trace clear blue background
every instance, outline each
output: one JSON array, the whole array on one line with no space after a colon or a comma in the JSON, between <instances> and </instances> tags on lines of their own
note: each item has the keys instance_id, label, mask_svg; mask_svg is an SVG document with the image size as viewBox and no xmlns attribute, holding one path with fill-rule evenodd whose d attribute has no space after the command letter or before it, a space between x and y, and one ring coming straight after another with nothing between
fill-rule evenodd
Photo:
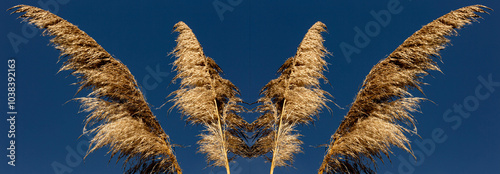
<instances>
[{"instance_id":1,"label":"clear blue background","mask_svg":"<svg viewBox=\"0 0 500 174\"><path fill-rule=\"evenodd\" d=\"M261 87L276 76L275 72L286 59L294 55L297 47L309 27L317 21L323 21L328 27L328 33L324 33L325 45L334 55L327 58L329 69L325 74L332 84L322 86L335 97L334 101L344 109L339 108L331 103L332 115L325 111L313 125L299 127L303 142L303 153L298 154L292 167L279 167L274 173L307 174L317 172L326 149L309 147L327 143L347 111L361 84L373 65L390 53L409 36L426 24L450 11L467 5L484 4L496 10L489 15L483 14L484 18L460 31L458 37L451 38L453 45L442 51L443 63L438 63L444 73L433 72L423 80L431 85L424 86L425 96L433 101L422 102L422 113L415 113L419 136L410 136L414 151L422 151L414 142L432 138L431 132L438 127L445 132L447 139L442 143L437 143L433 152L420 158L416 165L414 160L408 161L408 154L396 149L391 157L392 162L379 163L378 173L420 173L437 174L500 173L500 130L500 87L487 99L479 102L479 106L455 131L451 127L456 123L443 120L443 113L455 104L462 104L467 97L473 95L476 87L481 84L477 78L491 75L494 81L500 81L499 37L500 15L500 3L496 1L477 0L471 1L441 0L400 1L403 11L393 15L389 24L381 29L379 34L371 39L371 43L358 54L353 54L351 63L347 62L339 46L342 41L353 45L354 27L364 28L367 23L375 20L369 12L387 9L388 0L370 1L280 1L244 0L223 14L224 20L220 19L211 1L172 1L168 0L149 2L122 0L99 1L95 0L61 2L56 13L80 28L91 36L110 53L127 65L146 93L147 101L155 108L167 101L166 96L178 87L176 84L168 86L175 73L171 71L172 58L166 55L175 47L177 34L171 32L173 25L179 21L184 21L191 27L204 48L206 55L213 57L225 73L224 77L230 80L239 87L246 102L255 102ZM0 6L0 49L4 78L1 82L4 95L0 125L0 174L55 173L51 164L58 163L68 166L73 174L88 173L122 173L121 162L115 165L115 158L110 161L105 148L89 155L84 163L66 159L70 149L74 150L87 141L85 137L80 138L86 113L79 113L79 103L71 101L78 87L70 85L76 81L68 72L56 73L62 63L57 63L58 51L48 45L49 37L42 37L40 31L30 37L30 30L24 35L18 15L11 15L3 10L18 4L40 6L37 1L20 0L16 1L3 1ZM224 168L206 166L203 154L196 153L198 136L203 127L187 125L175 110L168 114L169 102L165 107L153 110L173 143L192 146L175 149L180 164L185 174L225 174ZM16 57L17 87L17 106L19 114L16 121L16 167L7 166L8 124L6 120L7 60L11 57ZM245 174L268 173L270 164L258 159L237 159L231 166L233 174ZM157 69L170 74L149 82L159 84L156 88L144 88L144 79L150 75L147 69ZM29 43L19 45L19 51L15 52L7 37L10 32L27 38ZM399 167L411 165L413 172L400 172ZM258 115L244 114L245 119L251 123ZM225 4L230 5L226 0L217 0ZM424 96L413 90L416 96ZM85 92L75 96L85 96Z\"/></svg>"}]
</instances>

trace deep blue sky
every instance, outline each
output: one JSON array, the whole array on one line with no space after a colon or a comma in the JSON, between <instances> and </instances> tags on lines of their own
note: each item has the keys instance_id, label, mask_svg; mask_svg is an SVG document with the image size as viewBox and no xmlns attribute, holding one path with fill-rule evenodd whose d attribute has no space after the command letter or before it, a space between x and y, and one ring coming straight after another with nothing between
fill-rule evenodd
<instances>
[{"instance_id":1,"label":"deep blue sky","mask_svg":"<svg viewBox=\"0 0 500 174\"><path fill-rule=\"evenodd\" d=\"M219 18L212 1L164 1L146 2L123 0L96 1L60 0L57 14L85 31L109 52L124 63L142 86L148 101L152 106L159 106L166 101L165 97L179 86L168 84L176 72L171 72L172 58L166 55L175 47L177 34L172 33L172 26L179 21L184 21L191 27L204 48L206 54L214 59L225 72L225 77L239 87L246 102L253 102L257 99L260 88L276 76L275 72L286 59L294 55L297 47L309 27L319 20L328 25L328 33L324 33L325 45L334 55L327 58L329 69L325 74L332 84L322 86L335 97L334 101L344 109L339 108L330 103L332 115L325 111L313 125L299 127L303 142L303 153L297 155L293 167L279 168L274 173L307 174L316 172L323 158L324 149L309 147L326 143L341 121L365 77L373 65L390 53L408 37L422 26L452 10L468 5L483 4L497 10L459 32L460 36L451 38L453 45L442 51L443 63L438 63L444 73L433 72L423 80L431 85L423 86L426 97L433 101L422 102L422 113L415 113L419 136L411 136L413 149L420 157L416 163L408 158L408 154L397 149L391 157L392 163L379 164L379 173L386 174L406 173L398 170L409 166L413 171L408 173L452 174L467 173L498 173L500 169L500 130L500 87L493 87L492 92L483 87L480 92L490 94L483 100L478 100L477 108L472 108L468 118L463 118L454 113L444 119L443 115L456 104L471 103L477 98L475 91L482 84L478 78L488 79L489 74L494 81L500 82L499 37L500 3L496 1L477 0L472 1L436 0L399 0L402 9L400 13L391 15L391 19L359 54L353 54L349 63L338 46L343 42L353 45L354 27L362 28L375 19L369 12L387 9L388 0L366 2L357 0L349 1L321 1L283 2L255 0L243 0L222 15L224 19ZM2 108L0 147L0 171L7 174L54 173L52 166L54 162L68 166L73 174L88 173L122 173L121 163L115 164L114 159L108 164L107 148L88 155L84 163L65 160L69 149L76 149L87 141L85 137L78 139L82 132L85 113L78 113L80 104L71 100L78 87L70 85L76 81L68 72L56 73L62 63L57 63L58 51L48 45L49 37L42 37L39 30L33 35L29 29L23 34L23 23L4 10L17 4L40 6L37 1L20 0L16 1L3 1L0 6L1 35L0 44L5 79L0 81L6 94L7 58L16 57L18 115L16 123L16 167L7 166L8 124L6 120L6 104ZM173 143L192 146L187 148L176 148L176 155L185 174L220 174L225 173L223 168L206 167L203 154L196 153L198 136L202 127L187 125L176 111L167 113L171 103L160 109L153 110ZM260 158L251 160L239 159L232 165L232 174L268 173L270 164ZM416 142L431 141L433 131L443 130L446 139L442 142L433 142L435 148L429 151L422 150ZM24 37L28 40L28 44L21 44L17 53L6 37L10 32ZM146 87L144 81L157 66L164 72L170 73L155 80L151 77ZM250 122L257 118L256 114L244 114L245 119ZM232 5L225 0L216 0L224 4ZM424 96L414 91L415 96Z\"/></svg>"}]
</instances>

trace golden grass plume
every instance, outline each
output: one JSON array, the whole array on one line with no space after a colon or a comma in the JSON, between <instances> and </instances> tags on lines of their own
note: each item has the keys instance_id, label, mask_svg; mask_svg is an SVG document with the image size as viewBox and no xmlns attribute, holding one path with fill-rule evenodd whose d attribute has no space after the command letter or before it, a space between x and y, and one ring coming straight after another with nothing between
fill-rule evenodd
<instances>
[{"instance_id":1,"label":"golden grass plume","mask_svg":"<svg viewBox=\"0 0 500 174\"><path fill-rule=\"evenodd\" d=\"M187 116L187 120L194 124L200 124L206 127L205 133L199 135L203 138L198 142L199 146L199 152L207 154L207 162L214 166L224 166L229 174L229 163L233 157L228 157L228 152L242 156L247 156L248 152L248 147L245 142L245 136L244 132L248 123L237 114L245 110L239 103L243 101L238 96L239 92L235 85L220 76L221 70L214 60L205 55L201 46L191 29L183 22L179 22L174 27L174 31L178 32L177 45L172 53L177 57L173 64L177 73L173 80L181 79L179 90L174 91L171 95L175 95L171 101L175 102L173 107L177 107L182 114Z\"/></svg>"},{"instance_id":2,"label":"golden grass plume","mask_svg":"<svg viewBox=\"0 0 500 174\"><path fill-rule=\"evenodd\" d=\"M118 161L124 158L124 173L182 173L170 144L169 139L152 113L141 92L138 88L137 83L127 67L108 53L93 39L74 25L63 19L49 12L36 7L24 5L19 5L11 8L16 13L24 13L19 17L43 30L45 35L55 36L51 40L57 50L61 50L60 57L68 57L60 71L71 70L73 75L79 79L80 89L89 89L93 91L86 97L77 98L82 104L83 110L91 113L87 116L85 127L92 126L91 130L83 132L89 134L95 134L92 138L88 154L102 147L109 146L111 157L118 155Z\"/></svg>"},{"instance_id":3,"label":"golden grass plume","mask_svg":"<svg viewBox=\"0 0 500 174\"><path fill-rule=\"evenodd\" d=\"M284 64L279 68L278 72L281 75L276 79L272 80L264 86L261 92L264 96L257 101L261 104L256 108L262 115L250 125L250 131L254 131L254 135L256 139L255 143L251 146L251 151L254 156L260 156L272 151L272 157L268 158L271 162L271 174L276 166L286 166L293 161L294 154L301 152L301 141L297 138L301 135L296 132L295 127L299 124L307 124L315 119L313 117L318 114L325 105L327 92L320 89L320 79L326 80L325 76L322 74L327 64L323 58L329 53L323 45L324 40L320 33L326 31L326 25L320 22L316 22L308 31L297 50L296 55L286 60Z\"/></svg>"},{"instance_id":4,"label":"golden grass plume","mask_svg":"<svg viewBox=\"0 0 500 174\"><path fill-rule=\"evenodd\" d=\"M446 36L456 35L456 30L481 17L475 13L486 13L487 7L480 5L474 5L455 10L443 16L424 26L407 39L394 52L374 66L366 78L349 111L335 133L331 136L331 142L318 173L375 173L376 159L383 160L383 156L389 157L391 147L395 146L411 153L410 143L405 133L417 133L405 127L404 125L415 127L413 117L410 113L418 110L418 104L423 98L414 97L407 91L412 88L422 91L420 87L422 78L427 75L429 70L441 71L431 57L440 57L439 51L445 48L449 41Z\"/></svg>"}]
</instances>

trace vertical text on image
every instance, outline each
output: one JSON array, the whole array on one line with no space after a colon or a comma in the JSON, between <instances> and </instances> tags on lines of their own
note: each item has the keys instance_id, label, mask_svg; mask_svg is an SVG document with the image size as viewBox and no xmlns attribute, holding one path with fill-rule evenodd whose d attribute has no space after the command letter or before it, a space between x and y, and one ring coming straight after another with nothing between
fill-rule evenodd
<instances>
[{"instance_id":1,"label":"vertical text on image","mask_svg":"<svg viewBox=\"0 0 500 174\"><path fill-rule=\"evenodd\" d=\"M7 77L8 84L7 82L7 97L8 97L7 101L8 105L7 118L6 120L9 124L9 128L7 136L8 136L8 142L9 142L7 150L8 165L15 166L16 155L15 137L16 139L15 129L16 129L15 125L16 117L17 114L15 105L16 99L16 85L15 80L16 82L15 65L15 60L16 59L12 58L7 61L8 64Z\"/></svg>"}]
</instances>

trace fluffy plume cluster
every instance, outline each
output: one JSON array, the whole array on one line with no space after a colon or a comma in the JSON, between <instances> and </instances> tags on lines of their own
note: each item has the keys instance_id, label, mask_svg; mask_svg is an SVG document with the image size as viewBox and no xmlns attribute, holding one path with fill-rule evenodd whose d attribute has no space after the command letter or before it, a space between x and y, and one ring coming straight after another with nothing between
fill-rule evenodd
<instances>
[{"instance_id":1,"label":"fluffy plume cluster","mask_svg":"<svg viewBox=\"0 0 500 174\"><path fill-rule=\"evenodd\" d=\"M207 159L210 164L214 166L224 166L229 174L228 162L232 159L228 157L228 152L242 156L247 156L248 152L247 146L244 140L245 136L244 132L248 123L237 114L245 109L239 105L241 99L235 96L239 94L236 87L228 80L224 79L219 75L222 71L216 63L210 58L205 55L201 46L191 29L183 22L179 22L174 27L174 31L178 32L177 45L172 53L178 58L174 62L175 69L178 73L174 79L181 79L180 88L171 94L176 96L171 100L175 102L173 107L177 107L183 115L187 116L187 120L194 124L199 124L204 125L206 129L206 133L200 135L202 139L198 142L200 152L207 154Z\"/></svg>"},{"instance_id":2,"label":"fluffy plume cluster","mask_svg":"<svg viewBox=\"0 0 500 174\"><path fill-rule=\"evenodd\" d=\"M47 11L31 6L19 5L10 9L15 9L14 13L24 13L20 17L41 29L45 29L44 34L56 37L50 40L60 52L61 57L69 57L60 70L71 70L72 74L79 78L80 90L87 89L93 90L87 97L77 98L81 102L84 110L90 112L86 120L86 125L94 128L83 133L95 134L91 141L91 147L87 154L105 146L109 146L111 157L118 154L118 160L125 159L124 168L128 168L124 173L182 173L170 144L169 139L154 116L140 91L134 78L126 66L106 52L96 41L72 24L61 18Z\"/></svg>"},{"instance_id":3,"label":"fluffy plume cluster","mask_svg":"<svg viewBox=\"0 0 500 174\"><path fill-rule=\"evenodd\" d=\"M238 96L239 92L235 85L220 76L222 71L215 61L204 54L201 46L190 28L183 21L174 25L174 31L178 32L177 45L171 53L177 58L173 64L177 73L173 80L180 79L180 88L172 93L174 105L190 123L202 125L206 128L199 141L199 152L206 154L208 163L213 166L224 166L230 174L229 162L237 156L249 158L264 155L271 163L270 174L278 166L289 166L293 161L293 156L301 151L300 135L295 129L297 125L310 124L326 105L328 93L320 88L320 79L327 80L323 74L327 64L323 58L329 54L323 44L322 32L326 31L326 26L320 22L315 23L309 30L300 44L295 55L287 60L279 69L280 76L263 87L256 111L262 114L249 125L239 114L247 110L240 105L243 101ZM55 36L51 41L57 49L61 51L60 56L67 59L60 71L68 70L79 79L80 90L87 89L92 91L88 96L75 99L82 103L83 110L90 113L86 119L84 133L94 135L87 155L99 148L108 147L111 158L117 154L119 160L124 159L125 173L182 173L167 136L149 107L134 78L126 66L112 56L84 32L65 20L47 11L35 7L19 5L11 8L16 13L24 13L19 17L43 30L45 35ZM366 78L349 111L332 137L325 156L318 173L375 173L376 160L383 160L384 156L389 157L391 147L395 146L411 153L410 143L405 134L416 133L407 127L415 127L414 119L410 112L418 111L418 103L425 99L412 96L407 90L416 89L421 91L422 79L431 70L440 71L432 57L440 57L439 51L444 49L449 40L445 37L455 35L457 30L481 17L475 13L486 13L487 6L475 5L455 10L431 22L415 33L386 58L375 65ZM253 143L250 148L247 144L247 133L252 133Z\"/></svg>"},{"instance_id":4,"label":"fluffy plume cluster","mask_svg":"<svg viewBox=\"0 0 500 174\"><path fill-rule=\"evenodd\" d=\"M264 96L257 101L262 104L256 109L263 114L255 121L251 125L251 131L255 131L256 141L252 146L252 154L257 156L265 154L272 151L271 163L271 172L272 174L275 166L287 166L289 162L293 162L293 155L301 151L301 141L297 138L301 135L295 132L295 126L299 124L307 124L313 120L313 116L318 115L327 100L325 96L329 94L320 88L320 79L327 80L322 74L327 64L323 58L328 53L323 44L324 41L320 33L326 30L326 26L322 23L317 21L308 31L298 48L295 56L287 59L278 71L281 75L276 79L272 80L264 86L261 92Z\"/></svg>"},{"instance_id":5,"label":"fluffy plume cluster","mask_svg":"<svg viewBox=\"0 0 500 174\"><path fill-rule=\"evenodd\" d=\"M485 13L485 6L475 5L455 10L429 23L410 37L385 59L376 64L367 76L349 111L337 130L332 137L328 149L318 173L376 173L371 166L372 163L376 169L376 159L382 160L383 156L389 157L391 145L412 153L408 139L404 133L415 133L404 126L414 126L414 120L410 112L417 111L419 102L424 99L411 96L408 90L413 88L422 91L419 86L423 84L420 79L427 75L429 70L440 70L431 57L440 57L439 51L443 49L449 41L445 36L456 35L456 30L480 17L475 12Z\"/></svg>"}]
</instances>

